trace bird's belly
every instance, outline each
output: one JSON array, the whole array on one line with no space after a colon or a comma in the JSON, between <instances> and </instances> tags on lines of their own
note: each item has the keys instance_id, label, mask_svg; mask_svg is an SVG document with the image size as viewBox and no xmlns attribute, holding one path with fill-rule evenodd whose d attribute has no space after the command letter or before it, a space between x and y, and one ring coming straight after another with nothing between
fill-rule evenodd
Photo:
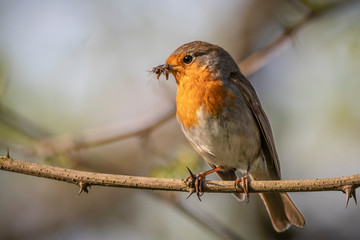
<instances>
[{"instance_id":1,"label":"bird's belly","mask_svg":"<svg viewBox=\"0 0 360 240\"><path fill-rule=\"evenodd\" d=\"M187 138L198 153L208 162L217 166L222 166L226 168L233 168L246 170L249 164L253 162L259 156L260 148L260 139L258 127L250 112L247 112L251 115L245 115L248 113L237 114L235 118L229 118L225 115L215 116L209 116L203 109L199 109L197 113L198 117L198 123L195 127L187 128L182 125L182 129ZM236 118L236 122L232 120Z\"/></svg>"}]
</instances>

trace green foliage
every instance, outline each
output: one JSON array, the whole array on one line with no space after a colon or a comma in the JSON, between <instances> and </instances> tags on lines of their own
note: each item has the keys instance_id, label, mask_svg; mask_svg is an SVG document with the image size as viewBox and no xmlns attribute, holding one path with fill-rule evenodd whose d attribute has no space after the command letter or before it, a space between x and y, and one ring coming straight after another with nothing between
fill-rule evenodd
<instances>
[{"instance_id":1,"label":"green foliage","mask_svg":"<svg viewBox=\"0 0 360 240\"><path fill-rule=\"evenodd\" d=\"M7 142L11 142L17 144L23 144L28 146L28 145L36 143L36 140L32 138L22 131L18 129L15 127L9 125L0 120L0 140L6 140Z\"/></svg>"},{"instance_id":2,"label":"green foliage","mask_svg":"<svg viewBox=\"0 0 360 240\"><path fill-rule=\"evenodd\" d=\"M64 168L75 169L77 168L77 162L73 159L67 154L54 154L56 155L49 156L44 159L46 163L51 165ZM81 170L92 170L90 169L86 169L82 166Z\"/></svg>"},{"instance_id":3,"label":"green foliage","mask_svg":"<svg viewBox=\"0 0 360 240\"><path fill-rule=\"evenodd\" d=\"M302 0L301 2L307 7L313 11L315 12L331 6L338 3L344 2L344 0Z\"/></svg>"},{"instance_id":4,"label":"green foliage","mask_svg":"<svg viewBox=\"0 0 360 240\"><path fill-rule=\"evenodd\" d=\"M187 167L193 171L195 173L199 172L200 169L203 165L203 161L199 155L193 151L187 150L183 150L185 151L181 151L171 160L169 160L169 163L164 166L160 166L156 167L150 172L150 176L154 177L169 178L176 178L188 176L189 174L188 170L185 168Z\"/></svg>"}]
</instances>

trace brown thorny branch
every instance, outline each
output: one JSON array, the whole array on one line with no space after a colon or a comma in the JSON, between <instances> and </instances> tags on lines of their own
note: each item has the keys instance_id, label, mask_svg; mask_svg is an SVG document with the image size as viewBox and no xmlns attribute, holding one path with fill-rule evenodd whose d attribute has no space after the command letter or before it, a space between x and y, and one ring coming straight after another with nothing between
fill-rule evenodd
<instances>
[{"instance_id":1,"label":"brown thorny branch","mask_svg":"<svg viewBox=\"0 0 360 240\"><path fill-rule=\"evenodd\" d=\"M153 190L192 192L194 184L190 181L188 182L182 179L173 179L132 176L108 174L75 170L28 162L14 159L10 157L9 150L5 155L0 157L0 169L18 173L61 181L78 185L80 188L79 194L84 191L87 192L89 187L92 185L123 188L132 188ZM356 188L360 186L360 174L350 176L335 178L296 180L279 180L251 181L249 184L249 192L253 193L266 192L300 192L323 191L341 191L346 193L346 205L348 204L349 198L353 197L356 203L356 197L355 192ZM203 192L221 193L225 193L244 192L235 188L233 181L221 181L205 180L204 185Z\"/></svg>"}]
</instances>

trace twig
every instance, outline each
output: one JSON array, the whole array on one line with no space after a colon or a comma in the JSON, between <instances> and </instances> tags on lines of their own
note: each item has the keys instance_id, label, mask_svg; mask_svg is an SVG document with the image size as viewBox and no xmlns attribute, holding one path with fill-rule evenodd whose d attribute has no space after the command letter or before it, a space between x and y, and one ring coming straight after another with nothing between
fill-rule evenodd
<instances>
[{"instance_id":1,"label":"twig","mask_svg":"<svg viewBox=\"0 0 360 240\"><path fill-rule=\"evenodd\" d=\"M351 3L357 0L348 0L346 1L339 1L336 3L328 5L316 11L310 11L305 14L304 18L297 23L293 26L285 30L280 36L267 46L251 55L239 63L239 66L242 72L245 76L249 76L263 67L267 64L270 59L278 54L290 44L291 39L299 30L304 28L305 25L309 23L315 19L332 10L340 6Z\"/></svg>"},{"instance_id":2,"label":"twig","mask_svg":"<svg viewBox=\"0 0 360 240\"><path fill-rule=\"evenodd\" d=\"M175 112L176 111L172 110L165 114L157 120L150 124L144 127L130 132L117 135L113 136L106 137L101 139L90 140L88 139L84 141L77 141L73 143L64 144L60 145L56 145L58 139L57 137L47 141L39 146L37 152L40 153L46 153L41 155L52 155L66 152L75 151L92 147L99 146L118 141L133 137L145 135L153 131L175 116ZM101 132L100 130L97 131Z\"/></svg>"},{"instance_id":3,"label":"twig","mask_svg":"<svg viewBox=\"0 0 360 240\"><path fill-rule=\"evenodd\" d=\"M238 240L244 239L242 237L227 226L210 215L203 211L199 211L199 209L189 206L179 199L179 195L169 194L160 194L156 192L149 192L154 196L160 199L169 204L185 215L187 217L206 229L207 232L211 232L217 236L221 239L225 239Z\"/></svg>"},{"instance_id":4,"label":"twig","mask_svg":"<svg viewBox=\"0 0 360 240\"><path fill-rule=\"evenodd\" d=\"M82 171L56 167L13 159L7 155L0 156L0 169L39 177L72 183L80 186L80 191L86 191L89 186L94 185L111 187L144 189L153 190L176 191L188 192L192 190L191 184L186 183L183 179L173 179L144 177L106 174ZM249 192L255 193L264 192L299 192L322 191L342 191L347 193L348 198L355 196L355 189L360 186L360 174L351 176L335 178L299 180L283 180L251 181L249 185ZM230 193L237 192L232 181L214 181L210 180L205 182L204 192Z\"/></svg>"}]
</instances>

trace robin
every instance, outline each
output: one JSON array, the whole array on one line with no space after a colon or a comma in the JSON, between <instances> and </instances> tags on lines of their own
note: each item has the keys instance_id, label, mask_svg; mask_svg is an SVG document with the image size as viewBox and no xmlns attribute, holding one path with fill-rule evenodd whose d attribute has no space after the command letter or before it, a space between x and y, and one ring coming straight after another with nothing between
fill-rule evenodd
<instances>
[{"instance_id":1,"label":"robin","mask_svg":"<svg viewBox=\"0 0 360 240\"><path fill-rule=\"evenodd\" d=\"M194 41L181 46L168 57L166 64L153 68L152 72L156 74L158 79L162 73L168 78L169 73L173 74L177 84L176 107L177 118L186 137L194 148L212 169L195 175L190 172L190 178L195 179L196 191L199 198L202 193L202 186L206 175L215 172L223 180L234 180L235 188L240 182L245 192L233 194L240 200L248 199L248 180L281 180L279 161L270 124L253 87L240 70L238 66L229 53L219 46L200 41ZM269 215L274 229L279 232L286 230L291 225L302 227L306 224L302 215L286 193L260 193ZM237 178L236 169L245 174L242 178Z\"/></svg>"}]
</instances>

